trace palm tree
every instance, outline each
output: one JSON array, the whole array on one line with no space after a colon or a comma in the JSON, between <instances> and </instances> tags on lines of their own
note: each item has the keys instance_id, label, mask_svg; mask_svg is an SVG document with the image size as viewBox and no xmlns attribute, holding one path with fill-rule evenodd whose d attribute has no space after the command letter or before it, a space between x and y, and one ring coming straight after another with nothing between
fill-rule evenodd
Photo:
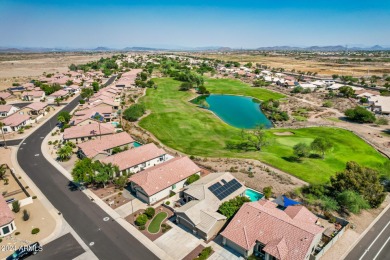
<instances>
[{"instance_id":1,"label":"palm tree","mask_svg":"<svg viewBox=\"0 0 390 260\"><path fill-rule=\"evenodd\" d=\"M61 102L60 98L56 97L58 98L55 98L54 102L55 101L58 107L60 104L60 100Z\"/></svg>"},{"instance_id":2,"label":"palm tree","mask_svg":"<svg viewBox=\"0 0 390 260\"><path fill-rule=\"evenodd\" d=\"M66 160L66 159L70 158L73 152L72 148L68 145L65 145L61 147L57 152L58 155L61 160Z\"/></svg>"},{"instance_id":3,"label":"palm tree","mask_svg":"<svg viewBox=\"0 0 390 260\"><path fill-rule=\"evenodd\" d=\"M4 132L3 129L3 127L6 125L2 122L0 122L0 128L2 135L4 143L4 148L8 149L7 148Z\"/></svg>"}]
</instances>

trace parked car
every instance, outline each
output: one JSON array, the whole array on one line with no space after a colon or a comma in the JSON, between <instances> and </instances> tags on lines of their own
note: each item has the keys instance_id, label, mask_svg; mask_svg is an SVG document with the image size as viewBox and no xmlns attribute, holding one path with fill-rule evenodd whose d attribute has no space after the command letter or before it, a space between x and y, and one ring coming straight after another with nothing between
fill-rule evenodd
<instances>
[{"instance_id":1,"label":"parked car","mask_svg":"<svg viewBox=\"0 0 390 260\"><path fill-rule=\"evenodd\" d=\"M38 241L34 243L27 246L23 246L19 249L14 252L14 253L6 258L6 260L17 260L26 258L32 255L34 255L43 250L42 249L42 248Z\"/></svg>"}]
</instances>

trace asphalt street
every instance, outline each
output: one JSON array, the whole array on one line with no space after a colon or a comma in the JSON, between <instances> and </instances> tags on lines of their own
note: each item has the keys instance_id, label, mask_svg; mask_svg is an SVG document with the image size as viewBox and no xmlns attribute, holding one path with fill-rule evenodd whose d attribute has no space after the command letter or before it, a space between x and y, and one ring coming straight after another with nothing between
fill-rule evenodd
<instances>
[{"instance_id":1,"label":"asphalt street","mask_svg":"<svg viewBox=\"0 0 390 260\"><path fill-rule=\"evenodd\" d=\"M373 226L356 246L352 250L347 256L344 260L373 260L377 259L379 260L386 259L390 259L390 210L387 211Z\"/></svg>"},{"instance_id":2,"label":"asphalt street","mask_svg":"<svg viewBox=\"0 0 390 260\"><path fill-rule=\"evenodd\" d=\"M85 250L81 247L72 234L68 233L57 239L47 244L42 247L42 251L34 256L27 258L33 260L50 260L57 259L55 260L69 259L73 259L85 252Z\"/></svg>"},{"instance_id":3,"label":"asphalt street","mask_svg":"<svg viewBox=\"0 0 390 260\"><path fill-rule=\"evenodd\" d=\"M9 146L16 146L20 144L20 142L24 139L15 139L17 140L13 139L15 140L6 140L6 145ZM0 147L4 146L4 142L2 139L0 142Z\"/></svg>"},{"instance_id":4,"label":"asphalt street","mask_svg":"<svg viewBox=\"0 0 390 260\"><path fill-rule=\"evenodd\" d=\"M41 147L43 139L51 130L51 126L55 126L57 122L57 116L55 115L32 134L21 144L17 154L17 159L21 167L54 206L82 239L91 249L94 254L100 259L105 259L109 260L114 259L158 259L156 256L114 220L105 221L102 219L109 215L93 202L83 193L77 190L69 189L69 180L65 177L52 165L42 156ZM60 111L70 111L77 106L79 98L77 98Z\"/></svg>"}]
</instances>

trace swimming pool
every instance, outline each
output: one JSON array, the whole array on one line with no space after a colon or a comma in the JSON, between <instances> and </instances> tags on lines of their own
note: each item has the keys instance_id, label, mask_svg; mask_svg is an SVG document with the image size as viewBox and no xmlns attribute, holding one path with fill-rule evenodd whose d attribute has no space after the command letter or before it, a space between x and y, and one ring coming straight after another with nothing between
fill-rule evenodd
<instances>
[{"instance_id":1,"label":"swimming pool","mask_svg":"<svg viewBox=\"0 0 390 260\"><path fill-rule=\"evenodd\" d=\"M135 141L133 145L134 145L135 148L142 146L142 144L138 142Z\"/></svg>"},{"instance_id":2,"label":"swimming pool","mask_svg":"<svg viewBox=\"0 0 390 260\"><path fill-rule=\"evenodd\" d=\"M246 189L245 194L252 202L255 201L257 201L261 199L264 195L252 189Z\"/></svg>"}]
</instances>

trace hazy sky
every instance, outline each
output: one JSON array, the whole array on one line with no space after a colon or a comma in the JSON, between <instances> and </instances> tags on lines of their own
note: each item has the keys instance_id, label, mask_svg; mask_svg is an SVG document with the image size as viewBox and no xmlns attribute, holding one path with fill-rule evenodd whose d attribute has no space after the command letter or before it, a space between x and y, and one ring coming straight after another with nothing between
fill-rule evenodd
<instances>
[{"instance_id":1,"label":"hazy sky","mask_svg":"<svg viewBox=\"0 0 390 260\"><path fill-rule=\"evenodd\" d=\"M285 45L299 46L349 44L376 45L390 45L390 0L377 1L355 0L310 0L280 1L266 0L184 1L126 0L66 0L62 1L50 0L25 1L19 0L0 0L0 46L7 47L93 47L102 46L120 48L131 46L167 47L178 46L196 47L207 46L221 46L251 48L266 46Z\"/></svg>"}]
</instances>

